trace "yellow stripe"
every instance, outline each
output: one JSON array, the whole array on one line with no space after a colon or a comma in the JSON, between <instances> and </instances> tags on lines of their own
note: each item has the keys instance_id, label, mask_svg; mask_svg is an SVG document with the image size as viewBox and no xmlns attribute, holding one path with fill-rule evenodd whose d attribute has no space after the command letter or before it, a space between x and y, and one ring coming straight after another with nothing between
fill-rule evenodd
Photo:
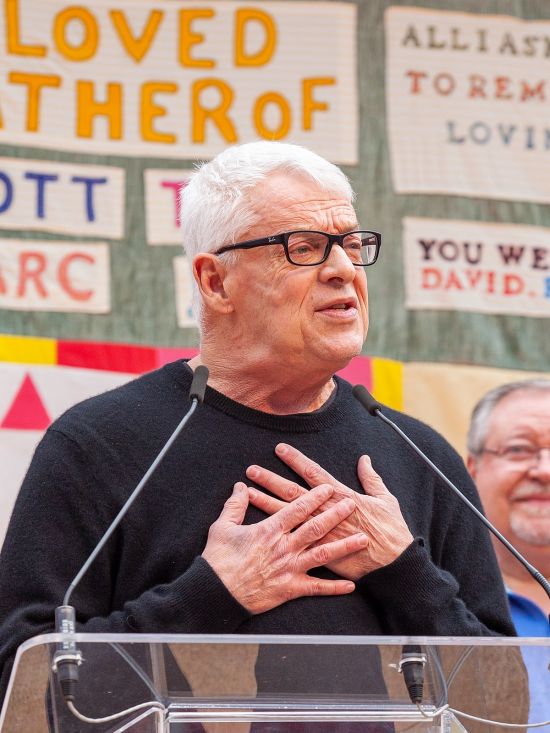
<instances>
[{"instance_id":1,"label":"yellow stripe","mask_svg":"<svg viewBox=\"0 0 550 733\"><path fill-rule=\"evenodd\" d=\"M372 358L373 396L382 403L388 406L401 411L403 410L403 363L391 360L378 358Z\"/></svg>"},{"instance_id":2,"label":"yellow stripe","mask_svg":"<svg viewBox=\"0 0 550 733\"><path fill-rule=\"evenodd\" d=\"M0 361L33 364L57 364L57 341L53 339L24 337L20 336L4 335L0 335Z\"/></svg>"}]
</instances>

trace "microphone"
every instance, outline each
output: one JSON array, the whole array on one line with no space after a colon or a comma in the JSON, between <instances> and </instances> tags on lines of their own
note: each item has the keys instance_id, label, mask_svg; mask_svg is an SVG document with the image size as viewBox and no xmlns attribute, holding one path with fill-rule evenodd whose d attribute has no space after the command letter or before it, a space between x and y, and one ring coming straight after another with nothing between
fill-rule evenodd
<instances>
[{"instance_id":1,"label":"microphone","mask_svg":"<svg viewBox=\"0 0 550 733\"><path fill-rule=\"evenodd\" d=\"M205 392L209 375L209 371L207 367L199 364L193 373L193 377L189 393L190 400L197 400L197 404L202 404L204 399Z\"/></svg>"},{"instance_id":2,"label":"microphone","mask_svg":"<svg viewBox=\"0 0 550 733\"><path fill-rule=\"evenodd\" d=\"M526 569L542 587L550 598L550 584L542 574L516 549L457 487L393 421L382 412L382 405L378 403L363 385L355 385L352 389L353 395L370 414L379 418L393 429L415 452L428 466L469 508ZM404 647L399 672L403 667L403 673L412 703L417 703L418 692L417 683L419 672L421 675L423 666L419 658L410 658L406 667L407 647ZM409 675L405 673L410 669Z\"/></svg>"},{"instance_id":3,"label":"microphone","mask_svg":"<svg viewBox=\"0 0 550 733\"><path fill-rule=\"evenodd\" d=\"M408 692L411 702L415 704L421 704L423 698L424 676L424 667L427 661L426 655L422 653L420 645L404 645L402 648L402 655L397 666L398 672L402 673Z\"/></svg>"},{"instance_id":4,"label":"microphone","mask_svg":"<svg viewBox=\"0 0 550 733\"><path fill-rule=\"evenodd\" d=\"M63 695L66 701L74 701L76 686L78 679L78 667L82 662L82 656L75 643L70 637L74 635L76 626L75 609L69 603L71 594L105 545L133 503L147 483L176 439L195 411L198 405L202 404L209 374L207 367L203 365L198 365L194 372L189 394L191 406L159 452L152 463L120 510L117 515L68 587L63 600L63 604L56 609L55 617L56 621L56 632L69 636L58 645L52 664L52 670L57 673Z\"/></svg>"},{"instance_id":5,"label":"microphone","mask_svg":"<svg viewBox=\"0 0 550 733\"><path fill-rule=\"evenodd\" d=\"M352 390L354 396L371 415L378 417L391 427L420 457L429 467L468 507L515 557L528 571L542 587L550 598L550 584L542 574L524 558L521 554L474 505L423 452L399 427L382 412L382 406L377 402L363 385L355 385Z\"/></svg>"}]
</instances>

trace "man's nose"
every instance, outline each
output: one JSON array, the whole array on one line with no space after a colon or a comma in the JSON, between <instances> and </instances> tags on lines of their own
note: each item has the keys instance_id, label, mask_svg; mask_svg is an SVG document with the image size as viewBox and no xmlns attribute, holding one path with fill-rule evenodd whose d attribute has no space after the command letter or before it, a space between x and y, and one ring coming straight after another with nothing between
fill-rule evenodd
<instances>
[{"instance_id":1,"label":"man's nose","mask_svg":"<svg viewBox=\"0 0 550 733\"><path fill-rule=\"evenodd\" d=\"M550 447L543 448L539 451L536 462L534 462L530 470L530 473L540 479L545 481L550 482Z\"/></svg>"},{"instance_id":2,"label":"man's nose","mask_svg":"<svg viewBox=\"0 0 550 733\"><path fill-rule=\"evenodd\" d=\"M321 266L321 277L326 280L338 278L346 282L350 282L355 278L357 270L362 268L356 268L342 246L334 243L328 258Z\"/></svg>"}]
</instances>

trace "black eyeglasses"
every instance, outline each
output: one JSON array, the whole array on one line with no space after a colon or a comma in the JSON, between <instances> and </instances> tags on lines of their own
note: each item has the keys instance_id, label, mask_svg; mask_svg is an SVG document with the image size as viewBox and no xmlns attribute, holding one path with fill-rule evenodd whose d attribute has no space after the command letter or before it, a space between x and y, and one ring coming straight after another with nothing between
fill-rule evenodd
<instances>
[{"instance_id":1,"label":"black eyeglasses","mask_svg":"<svg viewBox=\"0 0 550 733\"><path fill-rule=\"evenodd\" d=\"M526 464L534 464L541 460L543 451L547 451L550 455L550 447L538 447L526 444L510 445L497 450L484 448L479 453L486 453L494 455L508 462Z\"/></svg>"},{"instance_id":2,"label":"black eyeglasses","mask_svg":"<svg viewBox=\"0 0 550 733\"><path fill-rule=\"evenodd\" d=\"M326 261L330 254L333 245L337 244L343 248L354 266L359 267L370 266L376 262L381 244L381 234L377 232L360 230L339 234L330 234L325 232L300 230L282 233L277 235L226 245L213 253L218 255L236 249L250 249L270 245L283 245L287 261L296 266L312 266L321 264Z\"/></svg>"}]
</instances>

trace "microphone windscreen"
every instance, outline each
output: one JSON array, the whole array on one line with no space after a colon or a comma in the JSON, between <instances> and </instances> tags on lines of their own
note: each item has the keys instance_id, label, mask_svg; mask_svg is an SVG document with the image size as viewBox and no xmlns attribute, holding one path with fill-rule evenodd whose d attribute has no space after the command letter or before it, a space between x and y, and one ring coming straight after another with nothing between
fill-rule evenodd
<instances>
[{"instance_id":1,"label":"microphone windscreen","mask_svg":"<svg viewBox=\"0 0 550 733\"><path fill-rule=\"evenodd\" d=\"M206 387L209 375L209 371L207 367L203 365L199 365L195 369L190 389L190 399L197 399L200 405L203 401Z\"/></svg>"},{"instance_id":2,"label":"microphone windscreen","mask_svg":"<svg viewBox=\"0 0 550 733\"><path fill-rule=\"evenodd\" d=\"M363 385L356 385L351 389L354 396L372 416L376 416L377 410L382 410L382 405L378 403Z\"/></svg>"}]
</instances>

